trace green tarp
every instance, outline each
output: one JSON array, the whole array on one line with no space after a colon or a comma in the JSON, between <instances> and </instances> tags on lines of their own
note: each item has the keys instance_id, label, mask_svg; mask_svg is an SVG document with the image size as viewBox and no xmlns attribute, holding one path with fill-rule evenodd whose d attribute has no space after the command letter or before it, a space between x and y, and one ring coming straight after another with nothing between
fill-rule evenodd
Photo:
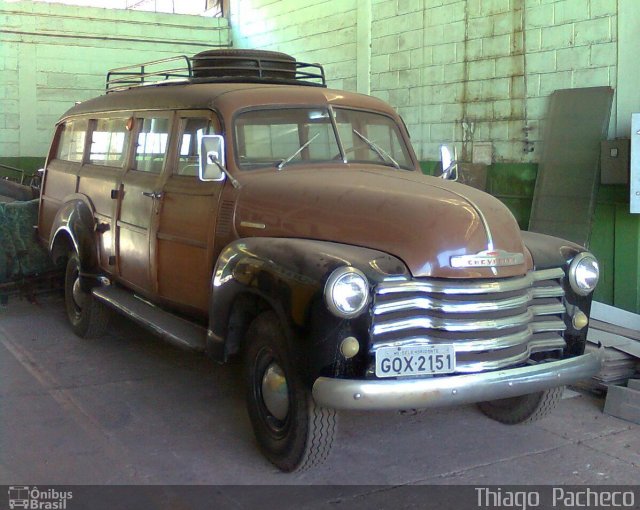
<instances>
[{"instance_id":1,"label":"green tarp","mask_svg":"<svg viewBox=\"0 0 640 510\"><path fill-rule=\"evenodd\" d=\"M6 203L0 203L0 283L5 283L44 273L53 270L54 268L45 249L39 244L34 226L38 223L38 199L27 201L18 201Z\"/></svg>"}]
</instances>

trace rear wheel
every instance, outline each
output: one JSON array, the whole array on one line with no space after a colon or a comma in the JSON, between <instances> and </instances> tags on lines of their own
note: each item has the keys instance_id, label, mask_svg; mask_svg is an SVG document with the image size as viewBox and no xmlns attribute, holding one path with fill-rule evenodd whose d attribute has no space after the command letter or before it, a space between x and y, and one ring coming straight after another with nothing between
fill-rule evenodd
<instances>
[{"instance_id":1,"label":"rear wheel","mask_svg":"<svg viewBox=\"0 0 640 510\"><path fill-rule=\"evenodd\" d=\"M499 422L506 424L511 424L530 423L546 417L556 407L562 396L565 386L561 386L543 391L522 396L479 403L478 407L487 416Z\"/></svg>"},{"instance_id":2,"label":"rear wheel","mask_svg":"<svg viewBox=\"0 0 640 510\"><path fill-rule=\"evenodd\" d=\"M256 318L251 325L247 334L248 346L246 356L247 403L249 416L259 445L265 456L280 469L287 472L308 469L324 462L330 453L337 427L337 416L335 410L323 408L316 405L309 391L297 374L279 322L273 312L266 312Z\"/></svg>"},{"instance_id":3,"label":"rear wheel","mask_svg":"<svg viewBox=\"0 0 640 510\"><path fill-rule=\"evenodd\" d=\"M83 338L97 338L103 335L106 331L109 318L109 312L107 308L93 297L91 293L83 291L80 284L80 263L77 253L73 252L68 258L65 275L65 305L69 321L75 334Z\"/></svg>"}]
</instances>

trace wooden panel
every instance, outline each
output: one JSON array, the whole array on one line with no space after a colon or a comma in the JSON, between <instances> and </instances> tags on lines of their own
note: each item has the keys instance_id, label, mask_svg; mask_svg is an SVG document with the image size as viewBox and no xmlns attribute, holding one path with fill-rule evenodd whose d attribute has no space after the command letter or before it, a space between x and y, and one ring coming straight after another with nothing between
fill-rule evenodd
<instances>
[{"instance_id":1,"label":"wooden panel","mask_svg":"<svg viewBox=\"0 0 640 510\"><path fill-rule=\"evenodd\" d=\"M199 181L196 177L170 176L164 187L156 237L157 282L159 296L181 306L186 306L207 313L209 299L209 289L213 264L213 244L214 230L219 198L224 183L207 183Z\"/></svg>"},{"instance_id":2,"label":"wooden panel","mask_svg":"<svg viewBox=\"0 0 640 510\"><path fill-rule=\"evenodd\" d=\"M97 213L110 217L113 216L116 201L111 198L111 190L115 189L120 176L121 171L92 165L86 165L79 174L78 192L89 196L95 208Z\"/></svg>"},{"instance_id":3,"label":"wooden panel","mask_svg":"<svg viewBox=\"0 0 640 510\"><path fill-rule=\"evenodd\" d=\"M118 225L119 238L119 268L121 277L132 284L146 290L149 288L149 246L148 233L145 231L141 232L134 227L124 224Z\"/></svg>"},{"instance_id":4,"label":"wooden panel","mask_svg":"<svg viewBox=\"0 0 640 510\"><path fill-rule=\"evenodd\" d=\"M161 223L159 229L159 234L169 234L206 242L211 222L209 218L215 214L215 199L211 196L176 194L165 189L165 194L162 205Z\"/></svg>"},{"instance_id":5,"label":"wooden panel","mask_svg":"<svg viewBox=\"0 0 640 510\"><path fill-rule=\"evenodd\" d=\"M80 167L80 164L61 162L63 161L55 160L48 165L43 195L59 200L63 200L68 195L76 192L77 178L77 173Z\"/></svg>"},{"instance_id":6,"label":"wooden panel","mask_svg":"<svg viewBox=\"0 0 640 510\"><path fill-rule=\"evenodd\" d=\"M174 302L188 305L206 313L208 306L208 298L212 267L212 263L206 249L168 240L158 239L158 248L159 294L165 298Z\"/></svg>"}]
</instances>

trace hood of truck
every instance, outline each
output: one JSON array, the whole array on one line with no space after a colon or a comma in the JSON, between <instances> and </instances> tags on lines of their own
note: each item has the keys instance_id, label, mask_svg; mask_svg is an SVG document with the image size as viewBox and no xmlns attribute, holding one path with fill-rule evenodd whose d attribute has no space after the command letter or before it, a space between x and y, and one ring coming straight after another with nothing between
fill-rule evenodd
<instances>
[{"instance_id":1,"label":"hood of truck","mask_svg":"<svg viewBox=\"0 0 640 510\"><path fill-rule=\"evenodd\" d=\"M287 168L280 171L260 172L243 178L235 215L235 227L239 237L287 237L323 240L376 249L393 255L404 261L414 277L494 278L522 275L532 268L531 258L523 244L517 222L506 206L492 196L468 186L415 172L353 165L336 168L309 167ZM451 257L476 255L482 252L523 255L523 263L496 267L453 267Z\"/></svg>"}]
</instances>

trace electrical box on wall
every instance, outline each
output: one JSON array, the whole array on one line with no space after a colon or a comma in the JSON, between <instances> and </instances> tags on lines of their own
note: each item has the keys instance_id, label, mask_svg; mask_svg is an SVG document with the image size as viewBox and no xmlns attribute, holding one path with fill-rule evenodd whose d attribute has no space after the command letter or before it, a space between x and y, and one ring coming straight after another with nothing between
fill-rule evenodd
<instances>
[{"instance_id":1,"label":"electrical box on wall","mask_svg":"<svg viewBox=\"0 0 640 510\"><path fill-rule=\"evenodd\" d=\"M630 143L630 139L615 139L601 142L601 184L627 184L629 181Z\"/></svg>"},{"instance_id":2,"label":"electrical box on wall","mask_svg":"<svg viewBox=\"0 0 640 510\"><path fill-rule=\"evenodd\" d=\"M631 142L631 159L630 182L630 213L640 214L640 113L632 113L632 119Z\"/></svg>"}]
</instances>

